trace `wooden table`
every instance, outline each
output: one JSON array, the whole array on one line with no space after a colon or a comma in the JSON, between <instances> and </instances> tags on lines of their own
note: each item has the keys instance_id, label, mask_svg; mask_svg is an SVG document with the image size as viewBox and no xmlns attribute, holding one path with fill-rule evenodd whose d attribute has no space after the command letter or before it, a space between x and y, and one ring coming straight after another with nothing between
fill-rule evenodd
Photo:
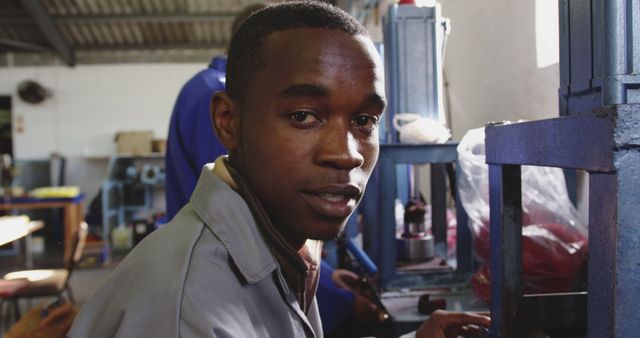
<instances>
[{"instance_id":1,"label":"wooden table","mask_svg":"<svg viewBox=\"0 0 640 338\"><path fill-rule=\"evenodd\" d=\"M72 253L73 237L77 230L79 225L84 219L83 200L85 195L81 194L72 198L33 198L29 197L17 198L0 198L0 210L8 210L45 209L62 208L64 211L64 227L63 231L64 259L65 263L71 257Z\"/></svg>"}]
</instances>

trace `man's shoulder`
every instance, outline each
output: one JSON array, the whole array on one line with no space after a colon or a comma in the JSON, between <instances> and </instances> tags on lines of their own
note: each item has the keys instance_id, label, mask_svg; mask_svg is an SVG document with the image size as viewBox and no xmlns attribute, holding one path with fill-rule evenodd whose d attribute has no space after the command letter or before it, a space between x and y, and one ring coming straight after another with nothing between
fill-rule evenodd
<instances>
[{"instance_id":1,"label":"man's shoulder","mask_svg":"<svg viewBox=\"0 0 640 338\"><path fill-rule=\"evenodd\" d=\"M190 79L185 83L181 92L187 91L197 93L199 90L204 93L207 93L219 90L224 90L225 80L226 75L224 71L209 67L202 70L197 73Z\"/></svg>"},{"instance_id":2,"label":"man's shoulder","mask_svg":"<svg viewBox=\"0 0 640 338\"><path fill-rule=\"evenodd\" d=\"M113 336L118 332L137 332L136 325L144 325L150 314L167 318L156 325L169 332L177 330L178 310L192 254L199 241L205 227L194 212L186 206L171 222L152 233L136 246L116 268L83 306L74 325L71 337L80 336L92 332L104 332L105 336Z\"/></svg>"}]
</instances>

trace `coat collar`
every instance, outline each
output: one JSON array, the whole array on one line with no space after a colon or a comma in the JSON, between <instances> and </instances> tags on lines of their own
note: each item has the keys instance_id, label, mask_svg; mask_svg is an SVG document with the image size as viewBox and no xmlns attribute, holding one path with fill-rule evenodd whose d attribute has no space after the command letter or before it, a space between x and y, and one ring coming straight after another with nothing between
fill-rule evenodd
<instances>
[{"instance_id":1,"label":"coat collar","mask_svg":"<svg viewBox=\"0 0 640 338\"><path fill-rule=\"evenodd\" d=\"M226 248L238 269L248 283L255 283L270 275L277 266L276 262L262 236L245 201L226 183L216 174L219 170L213 162L204 166L193 194L190 201L195 211L204 222L207 227L217 236Z\"/></svg>"}]
</instances>

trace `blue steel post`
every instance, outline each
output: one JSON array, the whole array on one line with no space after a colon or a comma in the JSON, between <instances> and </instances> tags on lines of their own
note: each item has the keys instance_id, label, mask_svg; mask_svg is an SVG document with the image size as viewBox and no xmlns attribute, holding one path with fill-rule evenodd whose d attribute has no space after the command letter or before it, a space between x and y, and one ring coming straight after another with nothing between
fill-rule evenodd
<instances>
[{"instance_id":1,"label":"blue steel post","mask_svg":"<svg viewBox=\"0 0 640 338\"><path fill-rule=\"evenodd\" d=\"M589 178L589 266L587 308L588 306L588 332L590 337L612 337L615 309L614 295L615 291L615 265L616 249L613 245L616 239L616 216L617 176L613 173L590 173Z\"/></svg>"},{"instance_id":2,"label":"blue steel post","mask_svg":"<svg viewBox=\"0 0 640 338\"><path fill-rule=\"evenodd\" d=\"M493 338L510 338L522 336L521 325L518 319L522 294L522 214L521 191L521 170L519 165L501 165L489 164L490 202L490 234L491 260L491 313L492 319L491 330Z\"/></svg>"},{"instance_id":3,"label":"blue steel post","mask_svg":"<svg viewBox=\"0 0 640 338\"><path fill-rule=\"evenodd\" d=\"M380 152L379 165L381 180L380 195L382 208L381 209L380 239L381 243L380 262L379 266L380 270L382 285L385 286L392 280L396 272L396 255L397 251L396 247L395 218L394 207L397 194L396 185L396 177L395 162L389 152L383 150Z\"/></svg>"},{"instance_id":4,"label":"blue steel post","mask_svg":"<svg viewBox=\"0 0 640 338\"><path fill-rule=\"evenodd\" d=\"M640 199L640 146L618 149L615 154L615 165L617 173L617 185L618 192L615 200L617 213L616 239L614 244L616 249L615 272L615 291L614 295L615 303L613 320L615 337L637 337L640 331L640 209L637 204ZM592 318L596 318L599 313L594 313ZM635 113L640 115L640 109Z\"/></svg>"},{"instance_id":5,"label":"blue steel post","mask_svg":"<svg viewBox=\"0 0 640 338\"><path fill-rule=\"evenodd\" d=\"M605 110L615 117L615 127L612 131L613 139L611 146L615 149L612 162L615 169L613 173L591 173L590 178L589 280L588 285L588 329L589 337L635 337L640 330L640 242L640 209L637 205L640 198L640 123L640 105L619 105Z\"/></svg>"}]
</instances>

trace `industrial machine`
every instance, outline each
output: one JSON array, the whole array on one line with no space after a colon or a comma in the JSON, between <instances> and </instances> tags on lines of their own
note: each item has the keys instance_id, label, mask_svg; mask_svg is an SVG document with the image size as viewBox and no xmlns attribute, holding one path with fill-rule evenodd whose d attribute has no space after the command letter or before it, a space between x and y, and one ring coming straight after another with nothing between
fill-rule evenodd
<instances>
[{"instance_id":1,"label":"industrial machine","mask_svg":"<svg viewBox=\"0 0 640 338\"><path fill-rule=\"evenodd\" d=\"M489 166L491 223L490 227L492 251L491 256L492 277L491 286L491 337L523 337L529 331L540 331L553 337L636 337L640 328L640 289L637 284L640 279L640 241L640 213L636 205L640 188L640 145L636 136L640 131L640 38L637 28L640 24L640 7L638 1L614 0L560 0L560 84L559 95L560 117L551 119L507 125L489 125L486 129L486 150ZM588 293L529 295L523 293L522 272L522 236L521 165L530 165L580 169L589 172L589 236Z\"/></svg>"},{"instance_id":2,"label":"industrial machine","mask_svg":"<svg viewBox=\"0 0 640 338\"><path fill-rule=\"evenodd\" d=\"M131 246L136 238L142 236L138 231L141 227L138 221L134 228L129 230L128 225L143 216L151 216L155 210L164 210L164 206L158 202L164 202L162 193L158 199L155 192L164 190L164 156L160 155L129 156L123 155L116 155L109 160L106 177L102 184L102 205L103 229L102 234L103 238L102 259L104 263L109 262L113 248L114 240L119 247L121 243L129 243L123 246ZM144 234L149 231L145 228Z\"/></svg>"},{"instance_id":3,"label":"industrial machine","mask_svg":"<svg viewBox=\"0 0 640 338\"><path fill-rule=\"evenodd\" d=\"M388 15L384 19L384 57L387 80L388 107L385 116L384 132L381 136L381 144L378 165L370 180L361 206L364 226L364 248L379 268L381 288L386 290L467 283L473 264L470 234L463 209L457 207L457 257L448 269L399 269L399 261L415 263L437 257L447 260L447 195L456 198L456 192L449 193L447 185L447 166L454 176L453 165L457 161L456 143L448 142L441 144L402 144L392 121L398 114L413 113L444 125L442 55L449 28L449 21L441 16L439 4L420 7L409 1L402 1L389 7ZM409 219L403 235L397 235L395 208L397 199L403 205L419 197L420 176L414 165L430 165L430 219ZM424 227L425 223L431 224L430 230Z\"/></svg>"}]
</instances>

